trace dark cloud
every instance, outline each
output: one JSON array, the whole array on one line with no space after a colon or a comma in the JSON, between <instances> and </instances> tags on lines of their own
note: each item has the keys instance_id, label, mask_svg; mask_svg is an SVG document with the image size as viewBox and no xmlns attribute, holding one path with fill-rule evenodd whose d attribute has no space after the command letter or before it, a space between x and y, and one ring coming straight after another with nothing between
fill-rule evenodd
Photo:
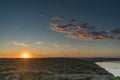
<instances>
[{"instance_id":1,"label":"dark cloud","mask_svg":"<svg viewBox=\"0 0 120 80\"><path fill-rule=\"evenodd\" d=\"M94 25L91 25L87 23L81 23L81 24L69 23L69 22L74 22L75 20L71 18L71 19L65 22L65 21L59 22L59 21L64 19L63 17L57 16L57 17L52 18L54 20L58 21L58 22L49 24L51 25L50 27L53 31L60 32L60 33L65 33L67 38L68 37L68 38L75 38L75 39L84 39L84 40L98 40L98 39L101 39L102 40L102 39L108 39L111 40L111 39L120 39L115 37L117 37L112 35L113 32L114 34L120 34L120 28L117 29L113 29L113 30L107 30L107 31L105 30L105 31L97 31L95 28L96 28ZM68 23L65 23L68 22ZM59 23L58 23L59 22Z\"/></svg>"},{"instance_id":2,"label":"dark cloud","mask_svg":"<svg viewBox=\"0 0 120 80\"><path fill-rule=\"evenodd\" d=\"M76 20L72 18L71 19L70 17L69 22L75 22Z\"/></svg>"},{"instance_id":3,"label":"dark cloud","mask_svg":"<svg viewBox=\"0 0 120 80\"><path fill-rule=\"evenodd\" d=\"M118 29L109 30L110 33L119 34L120 34L120 28L116 28Z\"/></svg>"},{"instance_id":4,"label":"dark cloud","mask_svg":"<svg viewBox=\"0 0 120 80\"><path fill-rule=\"evenodd\" d=\"M120 37L116 38L120 40Z\"/></svg>"}]
</instances>

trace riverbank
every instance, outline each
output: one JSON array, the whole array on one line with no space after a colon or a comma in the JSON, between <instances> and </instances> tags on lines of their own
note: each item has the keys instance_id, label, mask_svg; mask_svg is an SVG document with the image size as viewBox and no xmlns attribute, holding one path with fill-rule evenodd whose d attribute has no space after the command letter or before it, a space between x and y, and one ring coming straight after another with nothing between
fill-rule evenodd
<instances>
[{"instance_id":1,"label":"riverbank","mask_svg":"<svg viewBox=\"0 0 120 80\"><path fill-rule=\"evenodd\" d=\"M120 76L120 61L106 61L104 62L96 62L96 64L100 66L106 70L111 73L115 76Z\"/></svg>"}]
</instances>

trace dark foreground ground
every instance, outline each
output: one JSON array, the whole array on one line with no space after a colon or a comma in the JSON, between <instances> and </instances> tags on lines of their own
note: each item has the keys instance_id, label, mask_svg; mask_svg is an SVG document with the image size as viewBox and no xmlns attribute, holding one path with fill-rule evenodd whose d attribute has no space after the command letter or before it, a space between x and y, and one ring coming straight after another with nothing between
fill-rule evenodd
<instances>
[{"instance_id":1,"label":"dark foreground ground","mask_svg":"<svg viewBox=\"0 0 120 80\"><path fill-rule=\"evenodd\" d=\"M0 80L120 80L120 78L118 77L116 78L111 74L99 66L94 63L93 61L89 61L85 59L86 60L81 59L69 58L42 58L38 59L39 58L35 59L0 59Z\"/></svg>"}]
</instances>

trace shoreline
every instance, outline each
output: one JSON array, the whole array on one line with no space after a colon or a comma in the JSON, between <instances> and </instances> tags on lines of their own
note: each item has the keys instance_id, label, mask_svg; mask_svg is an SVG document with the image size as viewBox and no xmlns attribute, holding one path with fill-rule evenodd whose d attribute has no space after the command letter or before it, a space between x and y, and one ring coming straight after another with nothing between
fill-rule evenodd
<instances>
[{"instance_id":1,"label":"shoreline","mask_svg":"<svg viewBox=\"0 0 120 80\"><path fill-rule=\"evenodd\" d=\"M101 62L95 62L95 64L96 64L103 68L107 71L114 75L115 77L120 76L120 62L119 64L120 61L105 61Z\"/></svg>"}]
</instances>

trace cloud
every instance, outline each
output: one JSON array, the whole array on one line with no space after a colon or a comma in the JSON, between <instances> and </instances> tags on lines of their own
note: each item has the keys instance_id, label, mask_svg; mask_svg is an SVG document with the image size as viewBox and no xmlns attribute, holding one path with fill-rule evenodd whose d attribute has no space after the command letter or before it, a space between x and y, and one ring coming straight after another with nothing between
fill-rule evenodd
<instances>
[{"instance_id":1,"label":"cloud","mask_svg":"<svg viewBox=\"0 0 120 80\"><path fill-rule=\"evenodd\" d=\"M120 40L120 37L117 38Z\"/></svg>"},{"instance_id":2,"label":"cloud","mask_svg":"<svg viewBox=\"0 0 120 80\"><path fill-rule=\"evenodd\" d=\"M61 46L55 43L54 42L54 47L58 47L56 48L60 47L61 47Z\"/></svg>"},{"instance_id":3,"label":"cloud","mask_svg":"<svg viewBox=\"0 0 120 80\"><path fill-rule=\"evenodd\" d=\"M62 47L67 48L71 46L72 45L66 44L62 44L60 45L55 43L52 45L55 45L53 46L57 48Z\"/></svg>"},{"instance_id":4,"label":"cloud","mask_svg":"<svg viewBox=\"0 0 120 80\"><path fill-rule=\"evenodd\" d=\"M72 18L71 19L70 17L69 22L75 22L76 20Z\"/></svg>"},{"instance_id":5,"label":"cloud","mask_svg":"<svg viewBox=\"0 0 120 80\"><path fill-rule=\"evenodd\" d=\"M58 16L51 19L55 20L59 22L53 23L50 24L50 29L57 32L62 33L64 33L66 37L76 39L91 40L101 40L106 39L108 40L119 39L117 35L117 38L116 35L114 36L112 35L113 33L116 34L120 34L120 28L111 30L107 30L101 31L99 30L97 31L95 26L93 25L91 25L87 23L76 24L72 22L76 21L73 19L68 20L70 21L63 21L61 22L57 20L62 20L65 18L61 17Z\"/></svg>"},{"instance_id":6,"label":"cloud","mask_svg":"<svg viewBox=\"0 0 120 80\"><path fill-rule=\"evenodd\" d=\"M17 46L26 47L30 45L20 42L12 41L10 42Z\"/></svg>"},{"instance_id":7,"label":"cloud","mask_svg":"<svg viewBox=\"0 0 120 80\"><path fill-rule=\"evenodd\" d=\"M120 28L116 28L118 29L113 29L108 31L108 32L116 34L120 34Z\"/></svg>"},{"instance_id":8,"label":"cloud","mask_svg":"<svg viewBox=\"0 0 120 80\"><path fill-rule=\"evenodd\" d=\"M61 16L56 16L52 18L52 20L59 21L63 21L64 18Z\"/></svg>"},{"instance_id":9,"label":"cloud","mask_svg":"<svg viewBox=\"0 0 120 80\"><path fill-rule=\"evenodd\" d=\"M72 45L66 44L65 43L64 47L70 47Z\"/></svg>"},{"instance_id":10,"label":"cloud","mask_svg":"<svg viewBox=\"0 0 120 80\"><path fill-rule=\"evenodd\" d=\"M39 41L35 43L38 45L44 44L44 42L43 42Z\"/></svg>"},{"instance_id":11,"label":"cloud","mask_svg":"<svg viewBox=\"0 0 120 80\"><path fill-rule=\"evenodd\" d=\"M66 29L62 26L57 24L51 23L51 27L52 25L51 30L58 32L65 33L67 33L67 29Z\"/></svg>"}]
</instances>

